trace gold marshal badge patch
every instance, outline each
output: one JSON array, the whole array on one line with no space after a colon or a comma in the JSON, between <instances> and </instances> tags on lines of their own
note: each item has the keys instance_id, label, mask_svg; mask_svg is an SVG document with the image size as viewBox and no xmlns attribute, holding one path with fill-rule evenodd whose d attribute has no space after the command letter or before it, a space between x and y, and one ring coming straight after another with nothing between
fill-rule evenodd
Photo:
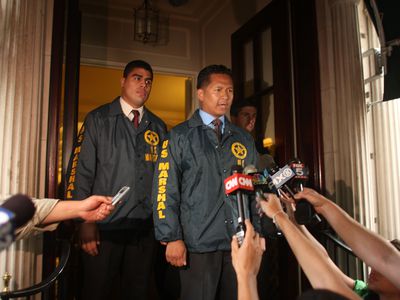
<instances>
[{"instance_id":1,"label":"gold marshal badge patch","mask_svg":"<svg viewBox=\"0 0 400 300\"><path fill-rule=\"evenodd\" d=\"M242 144L238 142L236 142L232 144L231 149L232 152L235 157L239 159L244 159L247 155L247 151L246 147Z\"/></svg>"},{"instance_id":2,"label":"gold marshal badge patch","mask_svg":"<svg viewBox=\"0 0 400 300\"><path fill-rule=\"evenodd\" d=\"M150 144L150 145L154 146L158 145L159 141L160 141L159 138L158 134L156 132L149 130L147 130L144 135L144 136L146 143Z\"/></svg>"}]
</instances>

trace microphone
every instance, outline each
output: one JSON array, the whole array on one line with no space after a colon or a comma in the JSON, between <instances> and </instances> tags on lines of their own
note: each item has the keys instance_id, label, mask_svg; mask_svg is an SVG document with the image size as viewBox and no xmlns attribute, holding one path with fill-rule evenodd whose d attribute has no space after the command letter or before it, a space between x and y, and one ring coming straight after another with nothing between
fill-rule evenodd
<instances>
[{"instance_id":1,"label":"microphone","mask_svg":"<svg viewBox=\"0 0 400 300\"><path fill-rule=\"evenodd\" d=\"M32 218L34 214L36 209L32 201L28 196L22 194L18 194L11 197L3 203L0 207L0 251L9 246L14 240L14 234L16 229L24 225Z\"/></svg>"},{"instance_id":2,"label":"microphone","mask_svg":"<svg viewBox=\"0 0 400 300\"><path fill-rule=\"evenodd\" d=\"M296 209L294 213L295 219L298 224L303 225L310 224L314 218L319 222L322 221L316 213L314 208L307 200L302 199L296 202ZM309 170L307 166L297 158L290 163L290 167L291 167L295 174L295 175L292 181L292 185L293 189L297 192L303 191L303 185L308 181L309 175Z\"/></svg>"},{"instance_id":3,"label":"microphone","mask_svg":"<svg viewBox=\"0 0 400 300\"><path fill-rule=\"evenodd\" d=\"M292 169L295 174L295 175L292 181L292 187L296 193L297 192L303 191L303 185L308 181L309 177L309 168L302 162L299 159L295 158L290 164L291 169Z\"/></svg>"},{"instance_id":4,"label":"microphone","mask_svg":"<svg viewBox=\"0 0 400 300\"><path fill-rule=\"evenodd\" d=\"M294 197L294 194L290 187L286 184L295 176L295 174L291 168L287 165L283 166L285 167L279 168L276 164L275 166L269 169L268 172L270 174L269 179L269 185L270 189L276 193L279 197L281 196L281 192L284 187L285 191L289 193L291 197Z\"/></svg>"},{"instance_id":5,"label":"microphone","mask_svg":"<svg viewBox=\"0 0 400 300\"><path fill-rule=\"evenodd\" d=\"M269 175L267 170L262 171L264 172L259 172L254 165L249 165L244 168L243 174L252 175L252 181L254 188L256 196L264 200L266 200L263 193L266 192L271 192L270 183L268 179ZM259 214L260 212L260 221L261 231L263 235L272 238L274 238L282 236L282 233L272 219L265 215L260 208Z\"/></svg>"},{"instance_id":6,"label":"microphone","mask_svg":"<svg viewBox=\"0 0 400 300\"><path fill-rule=\"evenodd\" d=\"M241 246L243 242L245 234L246 229L244 221L245 219L244 208L244 204L242 191L252 191L254 190L251 176L246 175L242 174L243 170L242 166L232 166L232 175L225 179L224 182L225 190L226 194L236 194L237 203L238 207L238 225L236 229L236 238L237 236L239 246Z\"/></svg>"},{"instance_id":7,"label":"microphone","mask_svg":"<svg viewBox=\"0 0 400 300\"><path fill-rule=\"evenodd\" d=\"M250 175L252 179L252 182L256 196L261 197L259 198L264 198L263 192L268 190L268 183L267 176L268 178L268 173L265 169L264 172L258 172L257 168L253 165L249 164L251 165L247 165L243 170L244 175Z\"/></svg>"}]
</instances>

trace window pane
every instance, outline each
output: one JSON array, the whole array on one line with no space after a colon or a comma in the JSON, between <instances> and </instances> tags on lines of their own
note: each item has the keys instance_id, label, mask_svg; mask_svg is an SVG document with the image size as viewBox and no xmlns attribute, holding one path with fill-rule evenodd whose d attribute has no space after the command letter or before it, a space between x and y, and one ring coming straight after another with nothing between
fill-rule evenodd
<instances>
[{"instance_id":1,"label":"window pane","mask_svg":"<svg viewBox=\"0 0 400 300\"><path fill-rule=\"evenodd\" d=\"M251 40L244 45L244 68L245 72L244 77L245 81L244 86L244 92L245 98L254 94L254 76L253 55L253 44L252 40Z\"/></svg>"},{"instance_id":2,"label":"window pane","mask_svg":"<svg viewBox=\"0 0 400 300\"><path fill-rule=\"evenodd\" d=\"M264 89L273 85L273 74L272 51L271 32L271 28L267 28L266 30L262 32L262 64L263 68L262 83L262 89Z\"/></svg>"},{"instance_id":3,"label":"window pane","mask_svg":"<svg viewBox=\"0 0 400 300\"><path fill-rule=\"evenodd\" d=\"M261 107L262 125L263 123L262 132L264 132L264 139L267 138L271 138L273 143L275 144L275 130L274 109L274 95L272 94L267 94L269 95L264 95L262 98Z\"/></svg>"}]
</instances>

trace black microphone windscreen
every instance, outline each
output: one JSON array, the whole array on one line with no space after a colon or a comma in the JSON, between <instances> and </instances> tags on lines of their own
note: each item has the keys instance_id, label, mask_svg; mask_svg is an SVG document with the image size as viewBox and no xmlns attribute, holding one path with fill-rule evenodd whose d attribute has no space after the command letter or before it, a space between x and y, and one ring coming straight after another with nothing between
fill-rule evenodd
<instances>
[{"instance_id":1,"label":"black microphone windscreen","mask_svg":"<svg viewBox=\"0 0 400 300\"><path fill-rule=\"evenodd\" d=\"M21 227L25 224L32 218L34 214L36 209L30 197L22 194L16 194L4 202L0 207L7 209L15 214L15 218L13 221L15 228Z\"/></svg>"}]
</instances>

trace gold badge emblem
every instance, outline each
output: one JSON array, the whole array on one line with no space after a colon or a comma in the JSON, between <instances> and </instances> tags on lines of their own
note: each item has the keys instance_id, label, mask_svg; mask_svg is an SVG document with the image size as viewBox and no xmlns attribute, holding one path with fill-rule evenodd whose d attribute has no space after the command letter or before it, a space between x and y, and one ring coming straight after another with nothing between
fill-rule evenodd
<instances>
[{"instance_id":1,"label":"gold badge emblem","mask_svg":"<svg viewBox=\"0 0 400 300\"><path fill-rule=\"evenodd\" d=\"M153 146L159 145L158 144L160 140L158 134L156 132L149 130L147 130L144 135L145 141L149 144Z\"/></svg>"},{"instance_id":2,"label":"gold badge emblem","mask_svg":"<svg viewBox=\"0 0 400 300\"><path fill-rule=\"evenodd\" d=\"M231 149L234 156L239 159L244 159L247 155L247 150L244 145L238 142L236 142L232 144Z\"/></svg>"}]
</instances>

